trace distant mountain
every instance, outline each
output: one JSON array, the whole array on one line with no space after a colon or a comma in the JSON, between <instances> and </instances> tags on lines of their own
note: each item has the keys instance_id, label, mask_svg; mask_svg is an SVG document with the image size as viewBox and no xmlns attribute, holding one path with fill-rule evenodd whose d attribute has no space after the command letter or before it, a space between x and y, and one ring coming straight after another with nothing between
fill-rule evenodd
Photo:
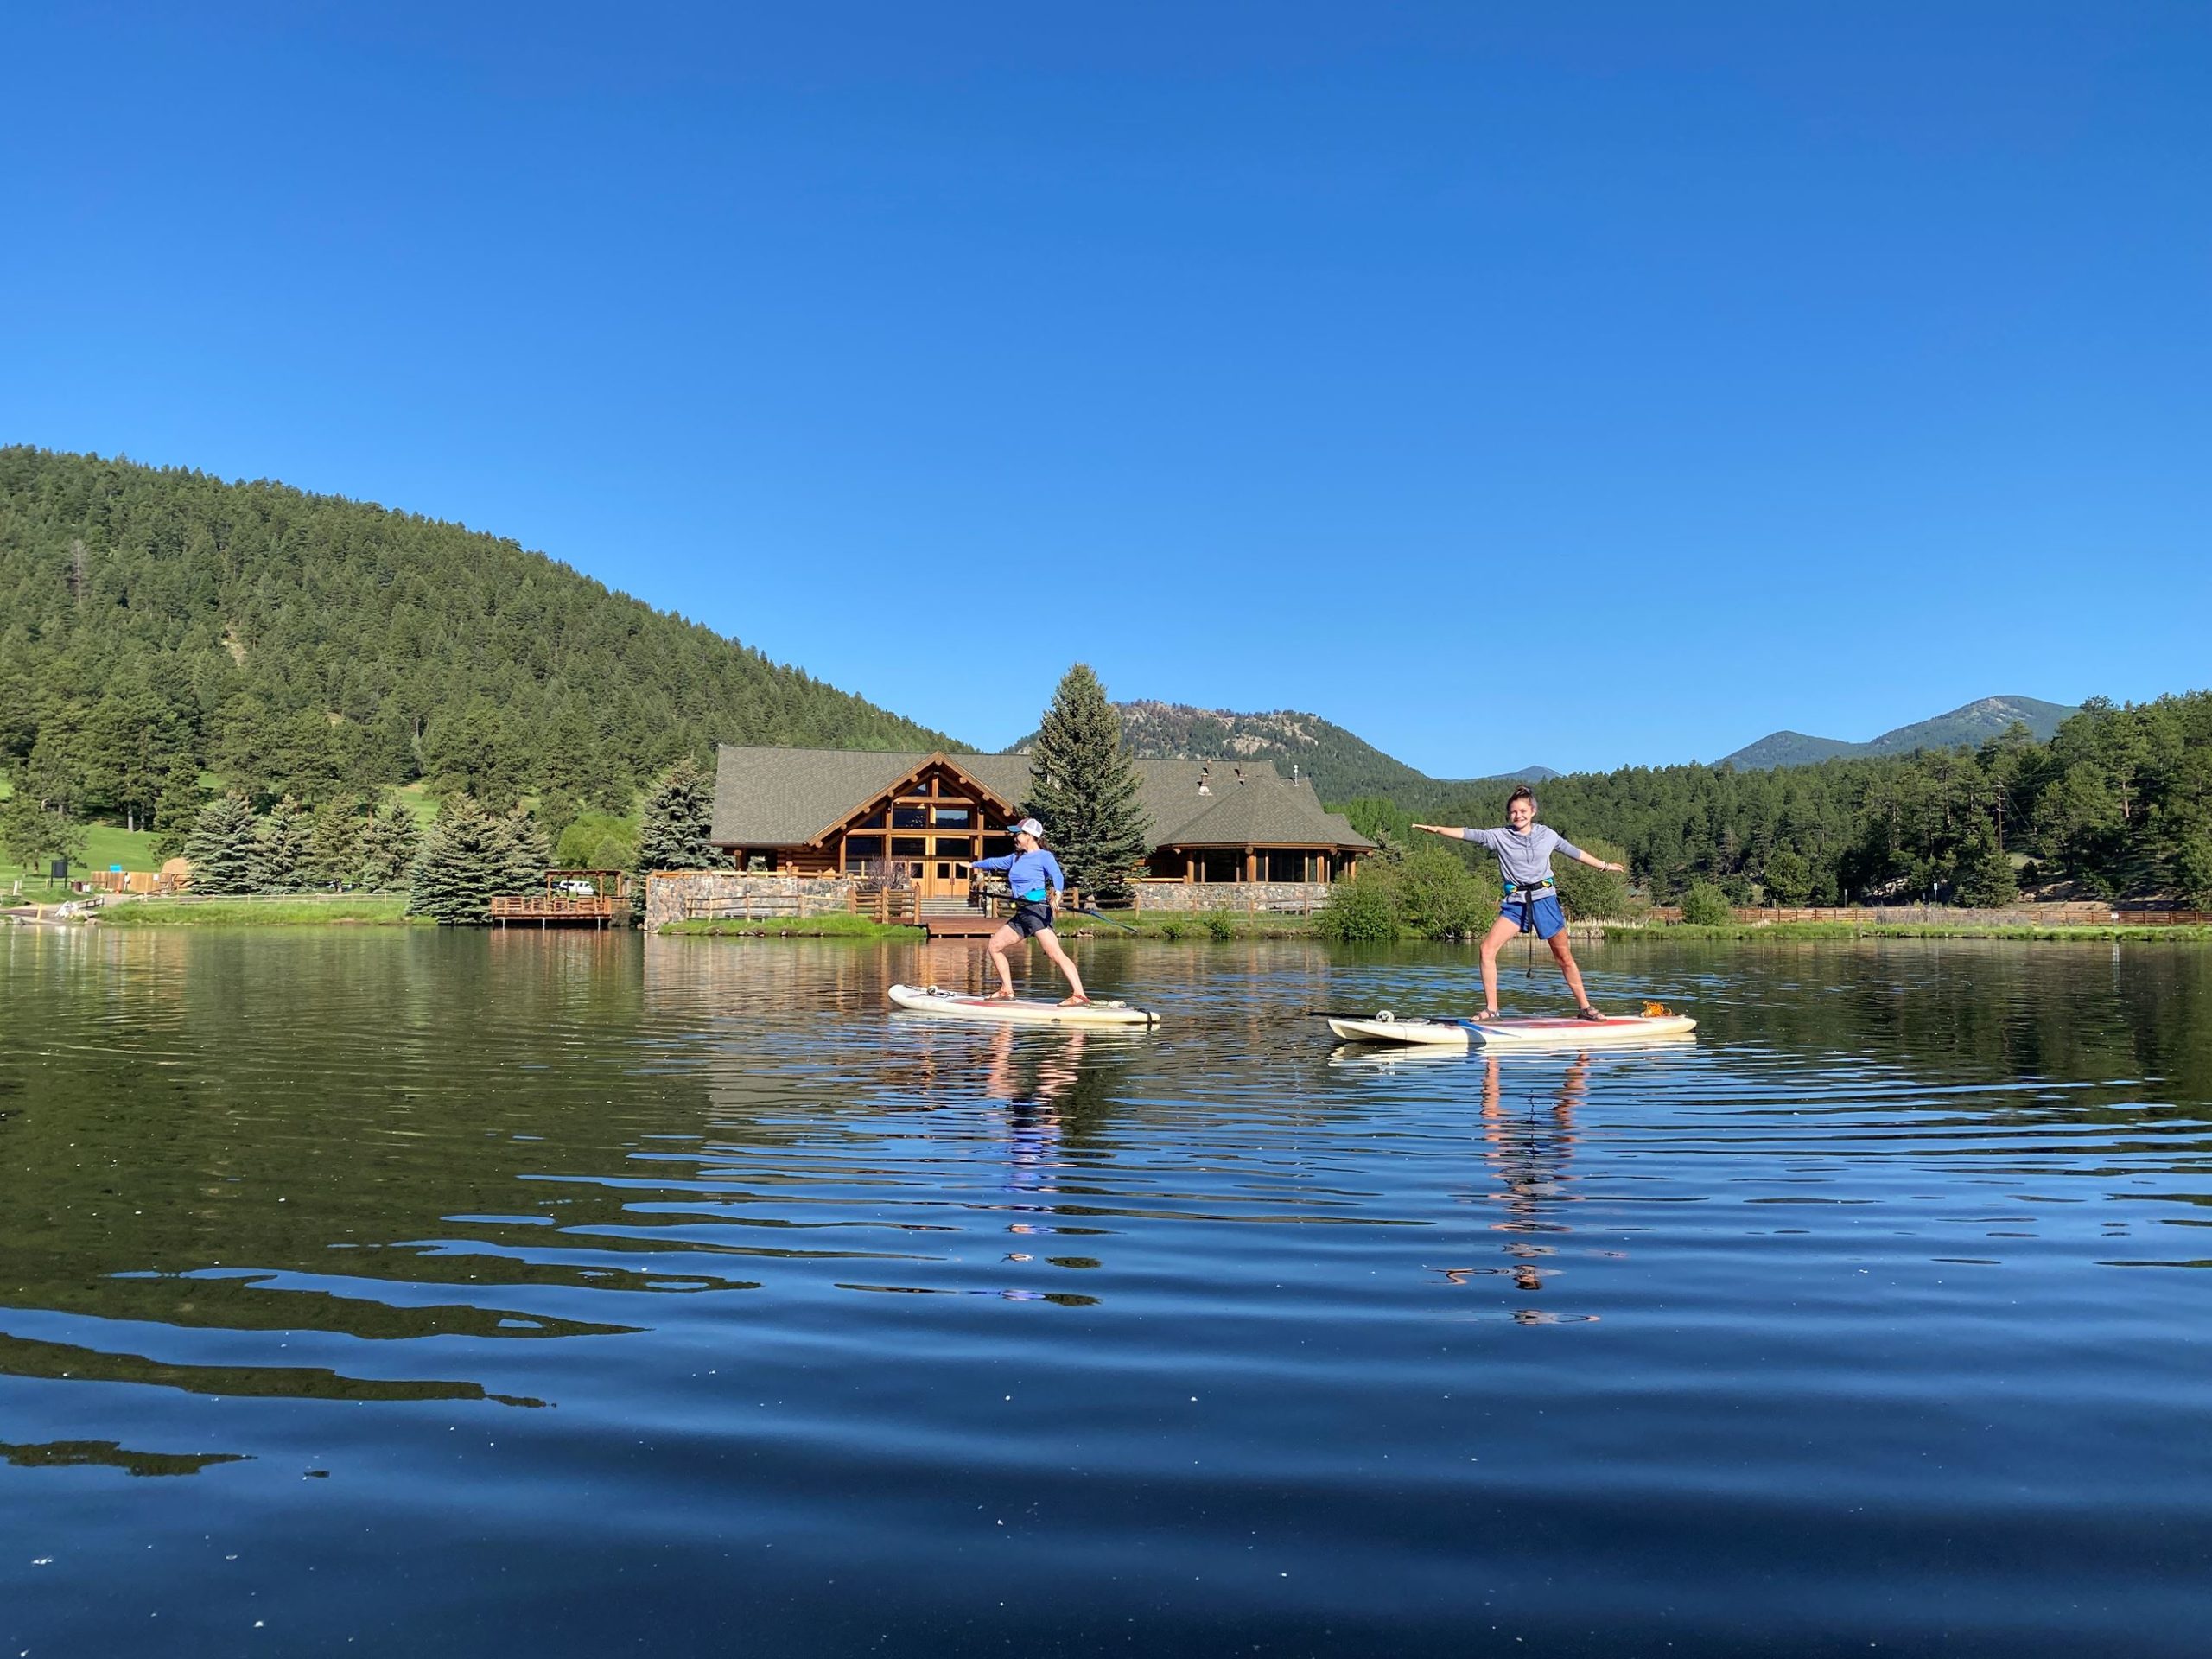
<instances>
[{"instance_id":1,"label":"distant mountain","mask_svg":"<svg viewBox=\"0 0 2212 1659\"><path fill-rule=\"evenodd\" d=\"M1983 698L1938 716L1893 729L1867 741L1857 742L1808 735L1787 730L1775 732L1723 758L1720 763L1747 770L1803 766L1840 756L1879 755L1977 745L2020 722L2040 741L2047 741L2065 720L2079 711L2076 708L2023 696L2002 696Z\"/></svg>"},{"instance_id":2,"label":"distant mountain","mask_svg":"<svg viewBox=\"0 0 2212 1659\"><path fill-rule=\"evenodd\" d=\"M1138 757L1271 761L1286 778L1297 774L1312 779L1314 789L1325 801L1342 802L1364 796L1424 799L1460 785L1514 779L1537 781L1560 775L1550 768L1533 766L1479 780L1436 780L1369 744L1349 730L1312 714L1288 710L1243 714L1147 700L1118 703L1129 751ZM1035 742L1033 733L1013 747L1015 752L1027 751Z\"/></svg>"}]
</instances>

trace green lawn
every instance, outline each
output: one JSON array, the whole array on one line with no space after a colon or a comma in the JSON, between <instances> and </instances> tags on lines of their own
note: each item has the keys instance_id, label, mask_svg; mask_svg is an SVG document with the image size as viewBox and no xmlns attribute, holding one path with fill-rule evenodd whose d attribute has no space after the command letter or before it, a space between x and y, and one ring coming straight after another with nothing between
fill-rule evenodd
<instances>
[{"instance_id":1,"label":"green lawn","mask_svg":"<svg viewBox=\"0 0 2212 1659\"><path fill-rule=\"evenodd\" d=\"M87 827L87 849L82 859L71 862L72 877L83 880L91 873L118 865L126 870L149 871L158 869L161 861L151 853L151 831L130 831L116 826L95 823ZM50 894L44 868L26 868L0 855L0 896L10 893L18 880L22 883L22 896L27 899L56 896L64 892L60 883L54 883Z\"/></svg>"},{"instance_id":2,"label":"green lawn","mask_svg":"<svg viewBox=\"0 0 2212 1659\"><path fill-rule=\"evenodd\" d=\"M195 901L168 899L133 899L105 905L99 912L102 925L129 927L194 926L401 925L435 925L426 918L410 918L404 914L405 897L395 896L307 895L268 899L244 899Z\"/></svg>"},{"instance_id":3,"label":"green lawn","mask_svg":"<svg viewBox=\"0 0 2212 1659\"><path fill-rule=\"evenodd\" d=\"M1834 921L1708 926L1675 923L1638 927L1608 927L1604 933L1607 941L1654 940L1796 941L1876 938L1974 938L2075 942L2137 940L2177 942L2212 942L2212 926L2125 925L2049 926L1956 924L1860 924Z\"/></svg>"},{"instance_id":4,"label":"green lawn","mask_svg":"<svg viewBox=\"0 0 2212 1659\"><path fill-rule=\"evenodd\" d=\"M919 927L879 924L868 918L849 915L833 914L803 918L723 918L691 920L665 924L658 931L664 936L762 938L766 937L842 938L906 941L923 938L925 932Z\"/></svg>"}]
</instances>

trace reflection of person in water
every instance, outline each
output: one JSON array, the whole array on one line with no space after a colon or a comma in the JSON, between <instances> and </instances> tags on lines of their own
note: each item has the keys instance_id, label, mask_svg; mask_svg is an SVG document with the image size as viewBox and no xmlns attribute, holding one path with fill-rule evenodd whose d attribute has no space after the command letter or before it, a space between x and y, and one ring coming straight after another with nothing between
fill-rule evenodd
<instances>
[{"instance_id":1,"label":"reflection of person in water","mask_svg":"<svg viewBox=\"0 0 2212 1659\"><path fill-rule=\"evenodd\" d=\"M1510 1235L1503 1249L1510 1262L1510 1273L1516 1289L1539 1293L1550 1270L1537 1264L1556 1254L1554 1246L1533 1242L1536 1236L1570 1231L1565 1222L1548 1219L1550 1205L1571 1200L1565 1192L1574 1137L1574 1108L1586 1096L1592 1057L1586 1052L1578 1055L1561 1078L1548 1115L1510 1109L1504 1097L1503 1062L1495 1055L1485 1058L1482 1097L1485 1161L1491 1166L1499 1190L1485 1196L1504 1206L1504 1218L1491 1224L1492 1230ZM1446 1280L1459 1285L1497 1269L1461 1268L1446 1271ZM1547 1317L1533 1308L1515 1311L1516 1321L1539 1324Z\"/></svg>"},{"instance_id":2,"label":"reflection of person in water","mask_svg":"<svg viewBox=\"0 0 2212 1659\"><path fill-rule=\"evenodd\" d=\"M1078 1030L1053 1034L1063 1040L1017 1045L1014 1027L1001 1025L993 1033L983 1093L987 1098L1004 1102L1007 1109L1009 1186L1019 1194L1039 1193L1047 1187L1047 1171L1058 1142L1061 1121L1053 1103L1075 1086L1080 1076L1078 1065L1086 1033ZM1021 1235L1037 1230L1032 1224L1016 1222L1008 1230ZM1014 1207L1035 1211L1047 1206L1026 1203Z\"/></svg>"}]
</instances>

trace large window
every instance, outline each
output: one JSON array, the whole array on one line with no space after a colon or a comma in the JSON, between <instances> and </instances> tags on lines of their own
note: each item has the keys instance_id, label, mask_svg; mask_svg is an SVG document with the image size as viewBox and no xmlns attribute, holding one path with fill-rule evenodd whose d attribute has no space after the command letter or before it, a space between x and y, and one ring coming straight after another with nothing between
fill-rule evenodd
<instances>
[{"instance_id":1,"label":"large window","mask_svg":"<svg viewBox=\"0 0 2212 1659\"><path fill-rule=\"evenodd\" d=\"M967 828L971 821L970 809L965 806L939 806L933 809L933 823L938 828Z\"/></svg>"},{"instance_id":2,"label":"large window","mask_svg":"<svg viewBox=\"0 0 2212 1659\"><path fill-rule=\"evenodd\" d=\"M920 836L893 836L892 841L892 853L894 857L909 858L925 857L929 852L926 838Z\"/></svg>"},{"instance_id":3,"label":"large window","mask_svg":"<svg viewBox=\"0 0 2212 1659\"><path fill-rule=\"evenodd\" d=\"M1243 858L1241 850L1230 849L1203 850L1194 854L1197 881L1209 883L1240 882L1243 878Z\"/></svg>"},{"instance_id":4,"label":"large window","mask_svg":"<svg viewBox=\"0 0 2212 1659\"><path fill-rule=\"evenodd\" d=\"M963 836L957 837L938 836L935 842L935 855L941 857L955 857L964 861L970 856L970 844L968 836Z\"/></svg>"},{"instance_id":5,"label":"large window","mask_svg":"<svg viewBox=\"0 0 2212 1659\"><path fill-rule=\"evenodd\" d=\"M918 805L898 805L892 810L892 827L895 830L916 830L927 828L929 820L929 808Z\"/></svg>"},{"instance_id":6,"label":"large window","mask_svg":"<svg viewBox=\"0 0 2212 1659\"><path fill-rule=\"evenodd\" d=\"M1015 849L1014 841L1010 836L1001 835L985 835L982 843L982 852L984 857L995 857L1011 855Z\"/></svg>"},{"instance_id":7,"label":"large window","mask_svg":"<svg viewBox=\"0 0 2212 1659\"><path fill-rule=\"evenodd\" d=\"M856 865L865 861L879 859L885 855L885 837L880 835L848 835L844 842L846 861L849 866Z\"/></svg>"}]
</instances>

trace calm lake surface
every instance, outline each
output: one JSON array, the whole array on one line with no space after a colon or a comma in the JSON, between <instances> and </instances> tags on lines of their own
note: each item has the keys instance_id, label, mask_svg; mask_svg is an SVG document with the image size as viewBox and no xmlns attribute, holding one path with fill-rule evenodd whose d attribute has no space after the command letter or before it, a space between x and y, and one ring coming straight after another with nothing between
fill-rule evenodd
<instances>
[{"instance_id":1,"label":"calm lake surface","mask_svg":"<svg viewBox=\"0 0 2212 1659\"><path fill-rule=\"evenodd\" d=\"M376 931L203 933L0 932L0 1653L60 1654L2203 1654L2212 1596L2212 950L2157 945L1610 946L1583 952L1599 1001L1659 996L1703 1021L1694 1044L1587 1057L1376 1056L1334 1048L1308 1007L1466 1008L1471 952L1091 942L1077 947L1093 986L1163 1007L1154 1035L964 1027L887 1010L887 982L979 983L969 947ZM1515 956L1506 1002L1559 1007L1556 976L1525 982Z\"/></svg>"}]
</instances>

